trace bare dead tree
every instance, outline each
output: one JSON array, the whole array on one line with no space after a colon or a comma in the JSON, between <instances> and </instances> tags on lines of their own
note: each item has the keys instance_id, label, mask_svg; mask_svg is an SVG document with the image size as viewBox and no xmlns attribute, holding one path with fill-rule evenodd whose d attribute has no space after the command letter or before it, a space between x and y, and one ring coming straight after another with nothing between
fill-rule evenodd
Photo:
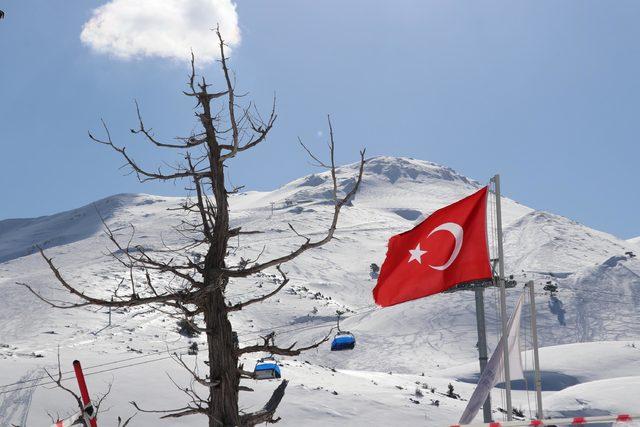
<instances>
[{"instance_id":1,"label":"bare dead tree","mask_svg":"<svg viewBox=\"0 0 640 427\"><path fill-rule=\"evenodd\" d=\"M196 76L195 61L192 55L188 89L184 94L194 99L200 130L170 143L159 140L144 122L137 102L136 106L138 126L130 131L158 148L178 151L180 161L168 167L149 170L132 158L123 146L117 146L103 120L105 137L97 137L90 133L91 140L117 152L124 160L124 166L142 182L185 179L192 194L179 206L185 217L175 229L188 242L181 247L152 253L144 247L132 245L132 238L124 244L105 222L106 234L116 249L112 254L128 273L113 290L113 298L93 296L69 282L50 257L40 248L40 253L60 285L74 297L75 301L55 301L44 297L28 284L20 283L40 299L53 307L65 309L89 306L118 307L150 306L170 314L178 314L197 330L206 334L208 375L203 376L180 360L194 378L190 387L181 389L189 399L184 407L171 410L150 411L135 407L140 411L161 413L163 418L175 418L193 414L207 415L209 426L249 426L265 422L275 422L274 414L285 392L287 381L282 381L262 410L245 414L238 407L238 392L251 388L240 385L241 379L253 379L253 372L244 370L239 358L251 353L267 352L272 354L293 356L317 347L328 340L331 332L319 341L305 345L277 346L270 335L254 345L240 347L229 318L229 313L244 309L274 296L286 286L288 279L281 266L308 251L326 244L334 238L341 210L355 195L361 183L365 161L364 150L360 152L360 163L351 189L340 191L336 170L334 132L329 118L329 161L323 161L303 145L317 165L328 170L332 180L333 216L324 234L316 240L298 233L291 224L292 238L303 240L292 251L263 262L242 260L236 265L227 265L231 238L257 233L230 227L228 197L240 188L228 188L225 176L227 161L267 140L276 120L275 99L268 117L262 118L253 103L239 105L240 96L236 94L235 81L229 68L223 40L218 30L223 89L215 92L205 78ZM263 295L232 304L227 301L226 293L230 280L251 276L274 267L282 278L273 290ZM205 388L206 395L199 394L197 388Z\"/></svg>"}]
</instances>

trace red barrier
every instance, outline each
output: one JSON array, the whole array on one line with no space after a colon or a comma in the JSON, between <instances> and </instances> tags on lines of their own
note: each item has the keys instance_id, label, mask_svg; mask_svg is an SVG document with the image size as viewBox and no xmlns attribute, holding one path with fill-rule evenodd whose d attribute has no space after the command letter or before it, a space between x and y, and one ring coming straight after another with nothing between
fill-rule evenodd
<instances>
[{"instance_id":1,"label":"red barrier","mask_svg":"<svg viewBox=\"0 0 640 427\"><path fill-rule=\"evenodd\" d=\"M580 426L598 423L629 423L635 421L640 420L640 413L627 413L625 414L598 416L594 416L566 418L542 419L515 421L492 422L488 424L484 423L476 423L465 425L454 424L449 427L525 427L536 426L540 427L549 426Z\"/></svg>"}]
</instances>

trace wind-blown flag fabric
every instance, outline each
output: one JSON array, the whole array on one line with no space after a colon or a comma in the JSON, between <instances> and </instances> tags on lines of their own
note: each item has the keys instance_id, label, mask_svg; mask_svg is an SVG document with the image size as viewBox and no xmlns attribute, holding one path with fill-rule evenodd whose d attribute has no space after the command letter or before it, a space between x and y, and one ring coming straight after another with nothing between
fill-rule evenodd
<instances>
[{"instance_id":1,"label":"wind-blown flag fabric","mask_svg":"<svg viewBox=\"0 0 640 427\"><path fill-rule=\"evenodd\" d=\"M389 240L386 258L382 266L378 281L373 293L375 302L379 305L385 307L416 299L441 292L459 284L492 278L487 241L486 224L486 210L488 187L485 187L475 193L450 205L436 211L411 230L394 236Z\"/></svg>"},{"instance_id":2,"label":"wind-blown flag fabric","mask_svg":"<svg viewBox=\"0 0 640 427\"><path fill-rule=\"evenodd\" d=\"M468 402L459 423L462 424L468 424L472 422L487 398L492 388L497 384L501 382L505 382L504 351L504 337L502 337L498 343L479 380L477 386ZM524 375L522 365L520 350L520 343L519 336L522 306L524 299L524 291L520 297L507 326L508 335L507 340L509 359L509 366L510 380L523 379Z\"/></svg>"}]
</instances>

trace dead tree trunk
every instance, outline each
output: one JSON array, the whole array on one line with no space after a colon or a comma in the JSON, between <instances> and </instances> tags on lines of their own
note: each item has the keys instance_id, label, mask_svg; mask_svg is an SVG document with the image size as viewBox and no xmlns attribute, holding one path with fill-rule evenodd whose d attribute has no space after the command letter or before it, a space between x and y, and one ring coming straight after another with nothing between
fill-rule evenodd
<instances>
[{"instance_id":1,"label":"dead tree trunk","mask_svg":"<svg viewBox=\"0 0 640 427\"><path fill-rule=\"evenodd\" d=\"M220 383L211 390L211 403L209 407L209 427L234 426L239 425L239 415L238 400L240 376L238 370L238 360L233 335L232 327L227 315L224 299L222 292L217 291L210 294L205 304L204 315L207 332L209 378L216 378Z\"/></svg>"},{"instance_id":2,"label":"dead tree trunk","mask_svg":"<svg viewBox=\"0 0 640 427\"><path fill-rule=\"evenodd\" d=\"M320 341L304 346L277 347L268 335L261 343L240 347L228 314L273 297L289 282L280 266L309 250L320 247L333 239L341 209L351 200L359 188L364 168L364 149L360 154L360 162L354 185L344 194L339 193L335 159L335 147L333 129L330 121L329 162L322 161L303 145L316 163L330 172L333 198L333 216L324 236L314 241L298 232L290 225L294 237L305 241L287 254L249 266L246 261L229 267L226 262L230 238L253 233L230 227L228 195L238 190L228 188L225 179L225 162L265 141L276 120L275 103L267 120L263 120L255 113L253 103L243 108L238 106L221 35L217 32L220 49L220 62L224 78L224 90L212 93L204 77L197 83L193 57L187 95L195 100L199 109L197 115L202 131L180 139L178 143L161 143L145 125L136 102L139 127L132 133L140 134L157 147L180 150L185 161L169 172L146 170L131 158L123 147L115 145L104 122L106 138L89 137L94 141L109 147L117 152L140 181L186 179L193 194L180 207L187 217L176 230L188 240L188 245L164 251L172 254L169 258L149 253L142 246L123 245L105 222L107 234L116 249L111 255L129 270L129 288L120 281L109 299L95 297L67 282L52 260L41 250L42 255L60 285L80 302L61 303L44 298L28 284L21 284L43 301L56 308L75 308L94 305L108 307L129 307L145 305L172 309L194 328L207 334L208 377L202 378L177 355L175 360L191 373L196 381L194 387L181 389L190 399L186 406L173 410L145 411L162 413L164 418L175 418L193 414L207 415L209 427L230 426L250 426L260 423L278 421L272 417L284 395L287 382L283 380L262 410L252 413L241 413L238 403L239 390L251 390L240 385L240 380L253 378L253 373L243 370L238 361L243 355L260 352L276 355L297 355L326 341L329 334ZM245 278L274 267L281 275L281 280L271 292L231 305L226 298L227 287L237 278ZM179 284L159 288L155 278L171 275ZM201 397L195 387L205 387L208 395Z\"/></svg>"},{"instance_id":3,"label":"dead tree trunk","mask_svg":"<svg viewBox=\"0 0 640 427\"><path fill-rule=\"evenodd\" d=\"M200 118L205 134L210 170L211 191L215 201L215 217L213 221L212 237L205 261L204 288L208 291L204 299L203 314L207 337L209 378L218 381L217 387L211 387L208 407L209 427L220 426L235 426L239 424L239 414L238 399L240 378L237 370L238 362L233 336L233 329L228 317L224 295L229 279L219 273L225 266L229 236L229 220L228 197L225 181L224 166L221 160L221 149L219 145L210 106L210 98L204 80L197 95L198 101L204 108ZM228 80L228 73L222 40L220 41L223 69ZM233 88L229 82L227 93L230 100L230 108L234 108ZM233 132L237 132L237 125L232 124ZM196 92L192 82L192 91Z\"/></svg>"}]
</instances>

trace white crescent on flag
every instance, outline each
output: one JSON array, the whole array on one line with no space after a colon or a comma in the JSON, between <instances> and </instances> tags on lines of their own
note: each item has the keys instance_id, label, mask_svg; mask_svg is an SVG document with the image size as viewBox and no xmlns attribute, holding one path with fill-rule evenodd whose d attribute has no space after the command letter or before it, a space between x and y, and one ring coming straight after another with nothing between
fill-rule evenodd
<instances>
[{"instance_id":1,"label":"white crescent on flag","mask_svg":"<svg viewBox=\"0 0 640 427\"><path fill-rule=\"evenodd\" d=\"M450 232L453 236L455 240L455 245L450 257L446 263L442 265L438 266L428 265L432 268L436 270L446 270L455 260L459 254L462 247L464 234L463 229L460 225L451 222L447 222L435 228L429 233L428 237L436 232L441 231L446 231Z\"/></svg>"}]
</instances>

